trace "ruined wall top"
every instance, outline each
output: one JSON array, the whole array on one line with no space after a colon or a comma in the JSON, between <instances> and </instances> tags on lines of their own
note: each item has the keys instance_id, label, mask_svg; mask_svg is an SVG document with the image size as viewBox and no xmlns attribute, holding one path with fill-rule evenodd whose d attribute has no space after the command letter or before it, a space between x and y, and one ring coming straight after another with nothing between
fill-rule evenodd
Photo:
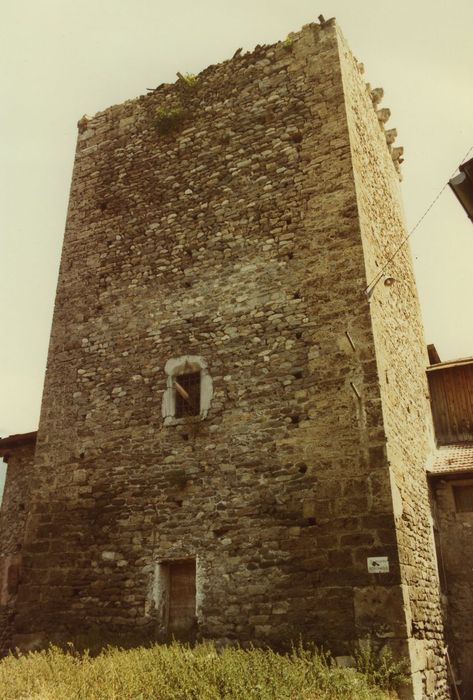
<instances>
[{"instance_id":1,"label":"ruined wall top","mask_svg":"<svg viewBox=\"0 0 473 700\"><path fill-rule=\"evenodd\" d=\"M259 68L266 62L268 76L274 69L269 65L280 60L282 69L289 58L294 58L296 64L317 51L316 44L323 33L336 34L343 39L342 33L334 18L327 20L319 15L319 23L309 23L297 32L292 32L283 40L271 45L257 45L254 50L243 53L239 48L231 58L219 64L208 66L197 75L177 73L178 80L174 83L163 83L145 95L131 99L119 105L112 106L90 117L85 115L78 121L79 142L88 137L88 131L95 128L103 119L110 120L115 116L120 119L120 128L123 130L135 120L134 106L138 103L143 103L152 96L160 98L155 115L155 127L163 133L168 133L178 127L184 132L190 126L192 119L192 107L198 99L203 102L218 98L218 80L232 72L235 90L239 90L243 99L248 92L238 79L250 67ZM385 129L391 114L390 108L380 106L384 95L384 89L380 87L372 89L371 83L365 83L366 90L372 102L380 128L385 135L387 146L400 179L401 175L400 165L403 161L404 147L393 146L398 134L395 128ZM364 73L364 64L356 61L360 74ZM205 83L212 83L212 89L205 89ZM278 108L276 99L272 108ZM323 51L323 45L318 48Z\"/></svg>"}]
</instances>

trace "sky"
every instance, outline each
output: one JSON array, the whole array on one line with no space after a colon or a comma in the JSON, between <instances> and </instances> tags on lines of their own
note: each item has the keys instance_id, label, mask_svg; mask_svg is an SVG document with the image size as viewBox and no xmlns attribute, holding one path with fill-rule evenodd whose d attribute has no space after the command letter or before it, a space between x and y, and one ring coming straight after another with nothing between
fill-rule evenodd
<instances>
[{"instance_id":1,"label":"sky","mask_svg":"<svg viewBox=\"0 0 473 700\"><path fill-rule=\"evenodd\" d=\"M312 0L118 0L3 0L0 33L1 86L0 133L0 321L0 436L37 429L50 328L77 132L76 124L80 118L139 95L163 82L175 82L177 71L196 74L207 66L231 57L237 48L251 50L255 45L276 42L322 14L327 18L335 16L357 58L365 64L367 81L386 90L382 106L392 109L387 127L399 130L397 144L405 147L403 194L408 231L412 228L434 200L473 144L473 54L470 37L473 20L473 1L465 0L447 4L441 0L357 0L316 1ZM410 239L428 343L435 343L442 360L473 355L473 326L470 309L473 298L473 225L447 187Z\"/></svg>"}]
</instances>

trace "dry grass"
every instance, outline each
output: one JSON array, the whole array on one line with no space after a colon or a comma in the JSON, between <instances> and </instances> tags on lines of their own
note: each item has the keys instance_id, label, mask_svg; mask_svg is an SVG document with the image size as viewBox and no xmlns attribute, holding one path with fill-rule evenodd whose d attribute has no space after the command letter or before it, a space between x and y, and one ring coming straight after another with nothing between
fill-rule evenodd
<instances>
[{"instance_id":1,"label":"dry grass","mask_svg":"<svg viewBox=\"0 0 473 700\"><path fill-rule=\"evenodd\" d=\"M225 649L217 652L212 644L202 644L192 648L175 643L168 646L157 645L150 648L138 648L126 651L110 647L96 657L61 650L53 647L45 651L8 657L0 661L0 700L255 700L387 700L393 696L378 688L371 686L365 676L352 669L338 669L331 662L328 656L298 649L287 655L281 655L268 650Z\"/></svg>"}]
</instances>

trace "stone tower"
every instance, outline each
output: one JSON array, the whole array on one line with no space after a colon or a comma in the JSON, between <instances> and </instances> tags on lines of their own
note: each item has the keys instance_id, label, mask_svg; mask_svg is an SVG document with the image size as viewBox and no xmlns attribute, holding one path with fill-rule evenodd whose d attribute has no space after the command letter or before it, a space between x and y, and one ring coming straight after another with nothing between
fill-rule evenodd
<instances>
[{"instance_id":1,"label":"stone tower","mask_svg":"<svg viewBox=\"0 0 473 700\"><path fill-rule=\"evenodd\" d=\"M282 645L298 637L323 643L339 655L349 655L353 642L370 634L410 659L412 678L406 697L447 698L438 587L424 470L432 446L425 369L428 364L409 252L403 246L388 269L396 285L378 284L369 300L365 290L405 237L399 192L398 149L392 149L393 132L383 130L388 110L377 110L379 91L371 91L333 20L307 27L274 46L265 46L159 88L149 94L81 120L51 338L35 464L36 476L23 550L23 578L18 592L14 643L25 647L50 639L69 639L93 629L109 637L140 633L144 637L207 637Z\"/></svg>"}]
</instances>

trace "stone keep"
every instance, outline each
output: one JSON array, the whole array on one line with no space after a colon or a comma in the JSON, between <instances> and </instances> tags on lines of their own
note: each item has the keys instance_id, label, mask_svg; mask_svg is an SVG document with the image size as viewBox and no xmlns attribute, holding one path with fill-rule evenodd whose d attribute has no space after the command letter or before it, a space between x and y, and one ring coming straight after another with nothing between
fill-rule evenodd
<instances>
[{"instance_id":1,"label":"stone keep","mask_svg":"<svg viewBox=\"0 0 473 700\"><path fill-rule=\"evenodd\" d=\"M97 630L107 637L141 633L142 637L161 638L172 635L283 644L301 636L348 656L353 642L369 634L409 658L413 678L405 697L447 698L442 651L442 625L424 467L433 446L425 374L427 358L409 252L405 245L388 267L396 285L377 284L370 300L365 290L406 236L399 193L398 150L391 147L395 132L383 129L390 111L377 109L380 91L371 91L334 21L308 26L285 41L207 68L196 78L184 77L149 94L81 120L49 352L35 464L35 483L23 550L23 573L17 599L14 643L23 647ZM197 415L179 415L181 383L197 376ZM367 559L387 556L389 572L370 573Z\"/></svg>"}]
</instances>

